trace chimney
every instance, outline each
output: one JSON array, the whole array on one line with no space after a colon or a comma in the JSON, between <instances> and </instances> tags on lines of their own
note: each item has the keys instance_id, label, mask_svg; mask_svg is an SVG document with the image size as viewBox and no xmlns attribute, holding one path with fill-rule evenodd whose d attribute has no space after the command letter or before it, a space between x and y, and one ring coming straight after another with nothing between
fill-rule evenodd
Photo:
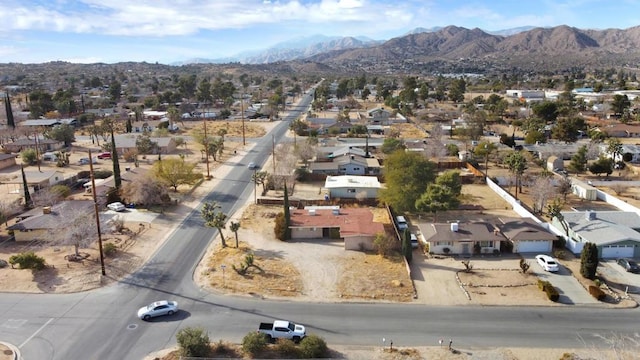
<instances>
[{"instance_id":1,"label":"chimney","mask_svg":"<svg viewBox=\"0 0 640 360\"><path fill-rule=\"evenodd\" d=\"M50 214L51 212L51 207L49 206L45 206L41 209L43 210L43 214Z\"/></svg>"},{"instance_id":2,"label":"chimney","mask_svg":"<svg viewBox=\"0 0 640 360\"><path fill-rule=\"evenodd\" d=\"M452 232L458 232L459 228L459 224L460 223L454 222L450 224L450 228Z\"/></svg>"},{"instance_id":3,"label":"chimney","mask_svg":"<svg viewBox=\"0 0 640 360\"><path fill-rule=\"evenodd\" d=\"M585 215L586 219L590 221L591 220L595 220L596 218L596 212L592 210L587 210L585 213Z\"/></svg>"}]
</instances>

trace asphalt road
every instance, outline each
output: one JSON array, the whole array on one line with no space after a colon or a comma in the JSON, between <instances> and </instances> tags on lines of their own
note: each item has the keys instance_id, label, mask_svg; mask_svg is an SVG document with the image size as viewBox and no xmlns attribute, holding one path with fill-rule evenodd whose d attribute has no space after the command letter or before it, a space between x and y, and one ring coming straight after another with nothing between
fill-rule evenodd
<instances>
[{"instance_id":1,"label":"asphalt road","mask_svg":"<svg viewBox=\"0 0 640 360\"><path fill-rule=\"evenodd\" d=\"M413 304L367 304L303 303L265 300L219 295L202 291L192 282L195 267L216 234L215 230L204 227L197 208L174 231L165 243L140 270L117 284L91 292L61 295L41 294L0 294L0 339L18 346L25 360L72 359L124 359L139 360L149 353L174 345L176 332L191 325L206 328L213 342L221 339L238 342L261 321L287 319L305 324L310 332L324 337L329 344L380 345L383 337L399 346L415 346L436 345L439 338L452 338L458 347L568 347L607 346L599 337L609 337L614 333L635 336L640 313L636 309L618 310L571 306L555 308L521 307L430 307ZM216 200L227 214L232 214L249 198L253 189L247 164L251 162L262 165L269 155L274 138L277 142L286 131L289 121L296 118L312 98L308 97L270 134L259 140L254 148L203 201ZM135 312L142 305L164 298L178 301L182 310L176 315L146 322L137 319Z\"/></svg>"}]
</instances>

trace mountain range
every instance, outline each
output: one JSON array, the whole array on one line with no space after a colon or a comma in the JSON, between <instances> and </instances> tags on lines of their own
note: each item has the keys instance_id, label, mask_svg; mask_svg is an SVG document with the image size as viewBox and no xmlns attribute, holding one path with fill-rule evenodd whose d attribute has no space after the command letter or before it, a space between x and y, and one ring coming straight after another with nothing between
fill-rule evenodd
<instances>
[{"instance_id":1,"label":"mountain range","mask_svg":"<svg viewBox=\"0 0 640 360\"><path fill-rule=\"evenodd\" d=\"M465 60L472 63L471 68L487 63L538 69L585 65L601 66L632 65L640 60L640 26L624 29L608 29L602 30L580 29L564 25L546 28L523 27L492 32L487 32L477 28L471 29L454 26L429 28L417 28L401 36L384 41L358 37L328 37L320 35L279 44L266 50L240 54L230 58L210 60L204 59L192 60L181 63L220 63L239 62L249 64L265 64L284 61L311 61L339 67L352 66L356 62L396 65L406 63L423 63Z\"/></svg>"}]
</instances>

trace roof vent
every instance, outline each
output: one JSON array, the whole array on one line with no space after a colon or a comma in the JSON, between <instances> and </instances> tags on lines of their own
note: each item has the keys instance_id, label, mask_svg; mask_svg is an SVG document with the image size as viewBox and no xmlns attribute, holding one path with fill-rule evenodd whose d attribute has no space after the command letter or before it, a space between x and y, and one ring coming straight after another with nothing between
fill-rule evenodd
<instances>
[{"instance_id":1,"label":"roof vent","mask_svg":"<svg viewBox=\"0 0 640 360\"><path fill-rule=\"evenodd\" d=\"M340 215L340 211L339 207L338 209L333 208L335 209L332 209L332 214L335 215Z\"/></svg>"},{"instance_id":2,"label":"roof vent","mask_svg":"<svg viewBox=\"0 0 640 360\"><path fill-rule=\"evenodd\" d=\"M316 210L314 209L309 209L308 211L308 215L311 216L315 216L316 214Z\"/></svg>"},{"instance_id":3,"label":"roof vent","mask_svg":"<svg viewBox=\"0 0 640 360\"><path fill-rule=\"evenodd\" d=\"M42 208L43 210L43 214L51 214L51 208L50 206L46 206Z\"/></svg>"},{"instance_id":4,"label":"roof vent","mask_svg":"<svg viewBox=\"0 0 640 360\"><path fill-rule=\"evenodd\" d=\"M454 222L450 224L450 228L452 232L458 232L459 228L459 224L456 222Z\"/></svg>"},{"instance_id":5,"label":"roof vent","mask_svg":"<svg viewBox=\"0 0 640 360\"><path fill-rule=\"evenodd\" d=\"M595 220L596 218L596 212L592 210L587 210L585 214L587 220Z\"/></svg>"}]
</instances>

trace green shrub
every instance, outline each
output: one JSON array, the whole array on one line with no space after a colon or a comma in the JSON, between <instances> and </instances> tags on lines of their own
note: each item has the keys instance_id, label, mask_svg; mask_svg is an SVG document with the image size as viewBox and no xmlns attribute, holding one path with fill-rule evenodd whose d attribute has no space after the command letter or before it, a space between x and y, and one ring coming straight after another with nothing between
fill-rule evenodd
<instances>
[{"instance_id":1,"label":"green shrub","mask_svg":"<svg viewBox=\"0 0 640 360\"><path fill-rule=\"evenodd\" d=\"M316 335L312 334L302 339L299 345L300 350L302 357L307 358L324 358L329 356L328 348L326 343L324 339Z\"/></svg>"},{"instance_id":2,"label":"green shrub","mask_svg":"<svg viewBox=\"0 0 640 360\"><path fill-rule=\"evenodd\" d=\"M198 328L188 327L183 329L182 329L177 333L176 337L179 349L181 355L187 357L207 357L210 352L210 342L207 332L202 328Z\"/></svg>"},{"instance_id":3,"label":"green shrub","mask_svg":"<svg viewBox=\"0 0 640 360\"><path fill-rule=\"evenodd\" d=\"M606 294L598 287L593 285L590 285L588 289L590 294L595 298L600 301L602 301L606 298Z\"/></svg>"},{"instance_id":4,"label":"green shrub","mask_svg":"<svg viewBox=\"0 0 640 360\"><path fill-rule=\"evenodd\" d=\"M18 264L20 269L24 269L41 270L45 268L45 259L36 255L34 252L24 252L10 257L9 262L12 266Z\"/></svg>"},{"instance_id":5,"label":"green shrub","mask_svg":"<svg viewBox=\"0 0 640 360\"><path fill-rule=\"evenodd\" d=\"M244 336L242 343L242 348L244 352L252 356L260 353L267 347L268 343L268 338L266 334L254 331L253 331Z\"/></svg>"},{"instance_id":6,"label":"green shrub","mask_svg":"<svg viewBox=\"0 0 640 360\"><path fill-rule=\"evenodd\" d=\"M292 340L280 338L276 342L273 348L276 353L281 357L286 358L301 358L301 351Z\"/></svg>"},{"instance_id":7,"label":"green shrub","mask_svg":"<svg viewBox=\"0 0 640 360\"><path fill-rule=\"evenodd\" d=\"M20 154L21 158L23 162L29 165L34 165L37 161L37 154L35 150L35 149L28 148L21 151Z\"/></svg>"},{"instance_id":8,"label":"green shrub","mask_svg":"<svg viewBox=\"0 0 640 360\"><path fill-rule=\"evenodd\" d=\"M71 194L71 190L69 186L63 185L57 184L59 185L55 185L50 188L50 192L55 194L59 196L61 198L66 198Z\"/></svg>"},{"instance_id":9,"label":"green shrub","mask_svg":"<svg viewBox=\"0 0 640 360\"><path fill-rule=\"evenodd\" d=\"M103 249L104 255L109 256L110 256L114 255L117 251L117 247L115 244L111 243L106 243L103 245Z\"/></svg>"}]
</instances>

